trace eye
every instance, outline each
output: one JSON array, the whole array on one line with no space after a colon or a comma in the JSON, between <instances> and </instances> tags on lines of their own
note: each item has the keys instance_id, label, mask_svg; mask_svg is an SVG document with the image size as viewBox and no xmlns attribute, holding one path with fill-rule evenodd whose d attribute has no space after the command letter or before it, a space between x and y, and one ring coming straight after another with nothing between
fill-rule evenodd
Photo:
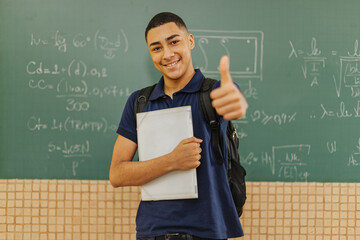
<instances>
[{"instance_id":1,"label":"eye","mask_svg":"<svg viewBox=\"0 0 360 240\"><path fill-rule=\"evenodd\" d=\"M171 45L174 45L178 43L180 41L178 40L173 40L172 42L171 40Z\"/></svg>"},{"instance_id":2,"label":"eye","mask_svg":"<svg viewBox=\"0 0 360 240\"><path fill-rule=\"evenodd\" d=\"M151 50L154 52L158 51L162 48L159 47L155 47Z\"/></svg>"}]
</instances>

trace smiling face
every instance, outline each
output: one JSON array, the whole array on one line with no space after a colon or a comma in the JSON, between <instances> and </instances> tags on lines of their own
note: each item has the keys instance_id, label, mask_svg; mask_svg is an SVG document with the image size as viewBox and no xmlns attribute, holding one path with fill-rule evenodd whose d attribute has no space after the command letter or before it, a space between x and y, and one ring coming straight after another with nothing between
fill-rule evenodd
<instances>
[{"instance_id":1,"label":"smiling face","mask_svg":"<svg viewBox=\"0 0 360 240\"><path fill-rule=\"evenodd\" d=\"M165 82L166 83L170 81L190 81L195 72L193 67L191 55L191 51L194 47L194 39L193 35L189 34L185 28L179 27L172 21L149 30L147 34L147 43L151 58L156 68L163 74Z\"/></svg>"}]
</instances>

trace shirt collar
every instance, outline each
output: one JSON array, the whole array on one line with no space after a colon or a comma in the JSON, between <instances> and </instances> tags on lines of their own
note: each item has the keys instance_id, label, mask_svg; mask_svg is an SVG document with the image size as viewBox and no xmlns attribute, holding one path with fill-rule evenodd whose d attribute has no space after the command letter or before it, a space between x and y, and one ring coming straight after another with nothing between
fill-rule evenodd
<instances>
[{"instance_id":1,"label":"shirt collar","mask_svg":"<svg viewBox=\"0 0 360 240\"><path fill-rule=\"evenodd\" d=\"M182 89L177 92L180 92L193 93L199 91L200 88L204 78L204 76L199 69L195 69L195 73L194 75L188 84ZM164 79L162 76L159 82L158 82L153 91L150 98L149 99L150 101L158 99L158 98L166 96L163 89L164 87Z\"/></svg>"}]
</instances>

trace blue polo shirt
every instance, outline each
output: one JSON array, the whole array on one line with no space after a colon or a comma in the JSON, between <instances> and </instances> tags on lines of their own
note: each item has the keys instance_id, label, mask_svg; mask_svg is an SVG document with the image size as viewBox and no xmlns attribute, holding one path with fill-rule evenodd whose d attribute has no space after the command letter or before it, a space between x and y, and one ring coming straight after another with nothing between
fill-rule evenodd
<instances>
[{"instance_id":1,"label":"blue polo shirt","mask_svg":"<svg viewBox=\"0 0 360 240\"><path fill-rule=\"evenodd\" d=\"M198 192L198 199L173 200L155 201L141 201L138 210L136 219L137 231L137 237L151 237L173 233L185 233L204 238L217 239L233 238L243 236L243 232L232 198L226 175L226 164L219 165L212 150L210 140L210 126L204 121L198 101L198 92L204 79L204 75L198 69L189 83L181 90L173 94L173 100L163 92L164 81L162 77L150 96L149 101L144 111L150 111L191 105L194 132L194 136L203 140L201 144L202 152L201 165L197 168ZM138 90L129 97L124 110L117 133L137 143L137 135L135 118L134 113L134 104ZM224 144L225 138L227 122L221 118L221 128ZM214 87L219 87L219 82ZM227 153L225 153L225 159L227 159Z\"/></svg>"}]
</instances>

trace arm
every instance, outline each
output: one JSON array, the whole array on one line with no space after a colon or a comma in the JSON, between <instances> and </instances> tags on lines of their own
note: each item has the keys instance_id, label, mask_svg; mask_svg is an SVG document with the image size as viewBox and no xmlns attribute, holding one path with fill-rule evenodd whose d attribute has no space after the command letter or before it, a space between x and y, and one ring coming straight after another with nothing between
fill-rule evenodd
<instances>
[{"instance_id":1,"label":"arm","mask_svg":"<svg viewBox=\"0 0 360 240\"><path fill-rule=\"evenodd\" d=\"M201 150L200 146L201 140L194 137L183 140L177 146L171 153L165 155L151 160L139 162L133 162L132 160L137 148L137 144L130 140L120 135L119 134L114 146L112 159L110 168L109 177L111 183L114 187L127 186L137 186L142 185L173 170L186 170L198 167L201 163L199 161L201 157L200 154Z\"/></svg>"}]
</instances>

